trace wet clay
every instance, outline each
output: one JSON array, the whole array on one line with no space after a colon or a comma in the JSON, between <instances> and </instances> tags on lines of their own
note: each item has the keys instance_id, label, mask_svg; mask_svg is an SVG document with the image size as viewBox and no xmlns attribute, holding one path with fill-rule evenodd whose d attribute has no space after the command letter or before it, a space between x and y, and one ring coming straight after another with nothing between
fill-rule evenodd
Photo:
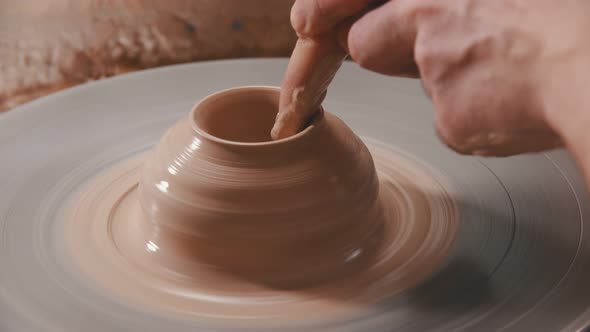
<instances>
[{"instance_id":1,"label":"wet clay","mask_svg":"<svg viewBox=\"0 0 590 332\"><path fill-rule=\"evenodd\" d=\"M359 139L336 117L320 111L304 133L282 141L272 142L268 134L277 110L279 89L261 88L234 88L211 96L199 104L188 117L169 130L157 145L144 166L138 192L142 215L138 220L136 232L144 237L141 242L153 241L163 248L152 255L159 263L173 270L193 270L192 265L206 263L241 277L283 288L296 288L330 280L354 272L371 254L379 243L384 211L378 199L378 186L376 172L369 152Z\"/></svg>"},{"instance_id":2,"label":"wet clay","mask_svg":"<svg viewBox=\"0 0 590 332\"><path fill-rule=\"evenodd\" d=\"M299 320L327 319L336 315L350 315L423 281L443 264L453 242L458 220L456 209L439 177L404 154L374 142L365 145L338 117L321 110L305 130L286 139L272 142L269 133L277 110L279 90L271 87L249 87L227 90L206 98L166 133L154 149L108 171L90 185L72 206L67 230L72 254L85 272L113 293L160 312L190 314L194 319L287 320L296 312Z\"/></svg>"}]
</instances>

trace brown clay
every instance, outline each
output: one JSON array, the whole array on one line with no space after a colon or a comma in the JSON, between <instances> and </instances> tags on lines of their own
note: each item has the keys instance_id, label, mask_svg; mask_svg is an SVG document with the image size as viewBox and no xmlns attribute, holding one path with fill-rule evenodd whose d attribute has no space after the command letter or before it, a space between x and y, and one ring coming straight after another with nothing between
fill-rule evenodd
<instances>
[{"instance_id":1,"label":"brown clay","mask_svg":"<svg viewBox=\"0 0 590 332\"><path fill-rule=\"evenodd\" d=\"M272 141L269 134L277 109L280 90L269 87L246 87L223 91L206 98L167 132L153 150L114 169L93 183L74 205L68 229L73 254L84 271L116 293L152 307L204 317L285 319L295 311L308 318L326 317L378 301L424 280L444 262L455 234L457 217L455 208L442 184L418 163L377 144L371 144L371 150L338 118L322 110L302 132L283 140Z\"/></svg>"},{"instance_id":2,"label":"brown clay","mask_svg":"<svg viewBox=\"0 0 590 332\"><path fill-rule=\"evenodd\" d=\"M259 282L290 288L313 284L352 273L369 257L379 243L383 221L383 209L378 200L378 185L375 168L370 153L356 135L337 118L321 111L303 133L278 142L271 142L270 133L278 107L279 89L247 87L224 91L208 97L163 137L144 167L139 190L139 197L144 215L140 226L145 242L152 241L161 247L154 259L173 270L184 269L197 259L213 266ZM357 251L363 254L352 257Z\"/></svg>"}]
</instances>

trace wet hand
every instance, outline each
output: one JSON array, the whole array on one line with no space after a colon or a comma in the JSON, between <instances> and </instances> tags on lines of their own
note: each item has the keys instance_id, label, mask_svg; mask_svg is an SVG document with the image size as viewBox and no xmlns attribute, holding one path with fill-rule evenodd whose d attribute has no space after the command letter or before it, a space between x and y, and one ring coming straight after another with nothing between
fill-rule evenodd
<instances>
[{"instance_id":1,"label":"wet hand","mask_svg":"<svg viewBox=\"0 0 590 332\"><path fill-rule=\"evenodd\" d=\"M587 16L590 4L581 0L569 0L559 3L547 0L533 1L516 0L504 1L469 0L444 1L436 0L392 0L365 13L376 2L368 0L297 0L291 12L291 22L299 36L313 40L328 33L339 37L340 45L362 67L387 75L420 77L426 91L436 108L435 119L437 132L445 143L460 153L488 155L508 155L542 150L559 146L566 140L568 123L562 97L556 91L566 92L569 80L585 67L589 53L584 31L590 31L590 20ZM352 25L340 24L354 17Z\"/></svg>"}]
</instances>

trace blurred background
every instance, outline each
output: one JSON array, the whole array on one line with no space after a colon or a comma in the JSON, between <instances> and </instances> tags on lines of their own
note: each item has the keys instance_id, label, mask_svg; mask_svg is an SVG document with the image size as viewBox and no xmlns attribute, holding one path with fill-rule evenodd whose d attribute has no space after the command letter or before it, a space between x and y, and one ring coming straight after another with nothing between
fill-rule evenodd
<instances>
[{"instance_id":1,"label":"blurred background","mask_svg":"<svg viewBox=\"0 0 590 332\"><path fill-rule=\"evenodd\" d=\"M293 0L61 0L0 0L0 113L55 91L86 82L127 72L171 64L229 58L289 56L296 39L288 19Z\"/></svg>"}]
</instances>

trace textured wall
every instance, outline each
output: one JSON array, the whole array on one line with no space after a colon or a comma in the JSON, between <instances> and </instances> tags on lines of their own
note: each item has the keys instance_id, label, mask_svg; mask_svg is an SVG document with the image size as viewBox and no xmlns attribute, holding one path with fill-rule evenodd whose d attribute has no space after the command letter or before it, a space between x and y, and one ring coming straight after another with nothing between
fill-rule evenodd
<instances>
[{"instance_id":1,"label":"textured wall","mask_svg":"<svg viewBox=\"0 0 590 332\"><path fill-rule=\"evenodd\" d=\"M91 80L140 69L175 63L224 58L271 56L288 56L295 40L295 36L290 26L289 13L293 0L122 0L118 1L100 0L0 0L0 111L9 109L17 105L54 91Z\"/></svg>"}]
</instances>

